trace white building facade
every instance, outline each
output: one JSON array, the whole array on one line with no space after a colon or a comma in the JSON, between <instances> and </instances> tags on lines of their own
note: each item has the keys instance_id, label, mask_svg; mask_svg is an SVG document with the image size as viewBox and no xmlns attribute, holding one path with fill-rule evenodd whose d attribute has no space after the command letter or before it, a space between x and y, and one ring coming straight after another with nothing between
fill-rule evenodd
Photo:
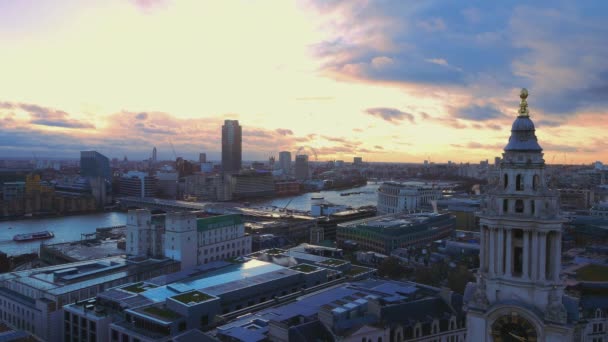
<instances>
[{"instance_id":1,"label":"white building facade","mask_svg":"<svg viewBox=\"0 0 608 342\"><path fill-rule=\"evenodd\" d=\"M432 202L441 198L441 190L433 186L430 186L415 182L402 183L392 182L385 182L378 188L378 196L377 207L378 215L390 214L419 209L422 206L430 206Z\"/></svg>"},{"instance_id":2,"label":"white building facade","mask_svg":"<svg viewBox=\"0 0 608 342\"><path fill-rule=\"evenodd\" d=\"M140 210L129 211L127 223L127 253L138 256L161 256L180 261L183 269L215 261L237 257L251 253L251 236L246 234L241 215L225 215L201 218L197 218L194 213L184 212L170 213L152 216L149 210Z\"/></svg>"},{"instance_id":3,"label":"white building facade","mask_svg":"<svg viewBox=\"0 0 608 342\"><path fill-rule=\"evenodd\" d=\"M467 322L467 341L503 341L510 340L533 341L572 341L573 326L567 322L567 312L563 303L564 285L560 278L561 262L561 241L563 220L559 216L559 196L557 192L548 189L544 178L545 166L542 150L536 139L534 125L530 119L526 100L528 93L522 88L519 115L513 124L509 144L505 147L500 168L500 180L490 189L480 218L481 234L480 266L476 285L470 284L469 289L474 294L468 303Z\"/></svg>"}]
</instances>

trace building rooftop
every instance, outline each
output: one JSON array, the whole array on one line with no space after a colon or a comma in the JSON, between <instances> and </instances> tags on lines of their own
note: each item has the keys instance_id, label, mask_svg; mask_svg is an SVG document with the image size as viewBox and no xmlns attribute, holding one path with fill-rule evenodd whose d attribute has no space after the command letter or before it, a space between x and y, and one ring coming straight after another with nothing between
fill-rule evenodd
<instances>
[{"instance_id":1,"label":"building rooftop","mask_svg":"<svg viewBox=\"0 0 608 342\"><path fill-rule=\"evenodd\" d=\"M374 217L356 221L339 224L339 226L345 227L352 226L364 226L373 228L390 229L397 229L409 227L425 223L434 218L437 218L445 214L442 213L425 212L420 213L406 213L392 214Z\"/></svg>"},{"instance_id":2,"label":"building rooftop","mask_svg":"<svg viewBox=\"0 0 608 342\"><path fill-rule=\"evenodd\" d=\"M7 273L0 275L0 283L11 282L19 283L40 291L46 292L52 295L59 295L82 289L91 286L108 282L126 277L134 272L133 268L142 265L152 266L158 264L169 261L168 259L162 260L148 259L133 265L128 259L121 257L110 257L101 259L78 262L67 264Z\"/></svg>"}]
</instances>

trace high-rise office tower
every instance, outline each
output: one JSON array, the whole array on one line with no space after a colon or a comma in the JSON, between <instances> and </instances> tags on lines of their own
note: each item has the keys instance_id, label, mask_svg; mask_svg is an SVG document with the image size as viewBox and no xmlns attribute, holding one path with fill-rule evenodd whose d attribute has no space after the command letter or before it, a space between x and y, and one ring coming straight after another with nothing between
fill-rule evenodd
<instances>
[{"instance_id":1,"label":"high-rise office tower","mask_svg":"<svg viewBox=\"0 0 608 342\"><path fill-rule=\"evenodd\" d=\"M361 165L363 163L362 158L363 157L354 157L353 160L353 164L356 165Z\"/></svg>"},{"instance_id":2,"label":"high-rise office tower","mask_svg":"<svg viewBox=\"0 0 608 342\"><path fill-rule=\"evenodd\" d=\"M239 124L238 120L226 120L222 128L222 172L237 172L241 169L242 155L242 128Z\"/></svg>"},{"instance_id":3,"label":"high-rise office tower","mask_svg":"<svg viewBox=\"0 0 608 342\"><path fill-rule=\"evenodd\" d=\"M199 163L205 163L207 162L206 157L206 153L199 153Z\"/></svg>"},{"instance_id":4,"label":"high-rise office tower","mask_svg":"<svg viewBox=\"0 0 608 342\"><path fill-rule=\"evenodd\" d=\"M295 159L295 178L298 180L305 180L309 179L309 173L308 156L306 155L297 155Z\"/></svg>"},{"instance_id":5,"label":"high-rise office tower","mask_svg":"<svg viewBox=\"0 0 608 342\"><path fill-rule=\"evenodd\" d=\"M153 147L152 156L152 162L155 163L157 162L157 151L156 147Z\"/></svg>"},{"instance_id":6,"label":"high-rise office tower","mask_svg":"<svg viewBox=\"0 0 608 342\"><path fill-rule=\"evenodd\" d=\"M111 172L109 164L109 159L105 156L95 151L81 151L80 165L81 173L81 177L101 177L107 180L111 179Z\"/></svg>"},{"instance_id":7,"label":"high-rise office tower","mask_svg":"<svg viewBox=\"0 0 608 342\"><path fill-rule=\"evenodd\" d=\"M283 170L283 174L287 174L286 175L291 173L291 161L292 163L291 157L291 153L288 151L281 151L279 154L279 165L282 170Z\"/></svg>"}]
</instances>

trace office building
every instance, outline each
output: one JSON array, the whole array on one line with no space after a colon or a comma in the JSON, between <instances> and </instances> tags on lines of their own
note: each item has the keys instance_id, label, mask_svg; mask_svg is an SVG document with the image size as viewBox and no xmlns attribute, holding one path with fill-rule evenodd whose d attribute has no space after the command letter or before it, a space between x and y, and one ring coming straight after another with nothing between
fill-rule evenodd
<instances>
[{"instance_id":1,"label":"office building","mask_svg":"<svg viewBox=\"0 0 608 342\"><path fill-rule=\"evenodd\" d=\"M415 210L424 207L431 207L433 201L440 199L442 194L441 190L433 185L429 185L419 182L405 182L401 183L395 182L384 182L378 190L377 210L379 215L396 213Z\"/></svg>"},{"instance_id":2,"label":"office building","mask_svg":"<svg viewBox=\"0 0 608 342\"><path fill-rule=\"evenodd\" d=\"M336 238L338 245L344 246L355 244L362 250L368 250L389 255L393 249L414 246L421 246L446 237L454 231L456 220L452 215L443 213L421 213L409 214L401 213L369 218L357 221L338 224L336 232Z\"/></svg>"},{"instance_id":3,"label":"office building","mask_svg":"<svg viewBox=\"0 0 608 342\"><path fill-rule=\"evenodd\" d=\"M308 180L310 177L308 158L308 156L306 155L297 155L295 159L295 178L298 180Z\"/></svg>"},{"instance_id":4,"label":"office building","mask_svg":"<svg viewBox=\"0 0 608 342\"><path fill-rule=\"evenodd\" d=\"M95 151L81 151L80 164L80 172L81 176L86 177L101 177L105 179L110 180L112 176L108 158L105 156Z\"/></svg>"},{"instance_id":5,"label":"office building","mask_svg":"<svg viewBox=\"0 0 608 342\"><path fill-rule=\"evenodd\" d=\"M531 341L575 341L573 325L579 314L579 307L573 298L564 295L564 284L560 277L562 252L562 228L564 221L559 214L559 193L548 188L545 179L545 164L541 147L536 138L534 125L530 118L527 103L528 92L522 88L519 114L512 126L510 139L505 148L500 166L500 182L487 195L487 204L480 216L480 264L477 283L467 286L467 339L471 341L504 341L508 340Z\"/></svg>"},{"instance_id":6,"label":"office building","mask_svg":"<svg viewBox=\"0 0 608 342\"><path fill-rule=\"evenodd\" d=\"M280 342L297 341L354 341L377 342L408 341L455 341L464 342L466 330L465 325L465 317L462 311L462 296L449 291L409 282L372 279L347 283L320 291L310 295L297 298L295 302L278 306L236 318L226 324L219 326L214 332L221 341L246 342L276 341Z\"/></svg>"},{"instance_id":7,"label":"office building","mask_svg":"<svg viewBox=\"0 0 608 342\"><path fill-rule=\"evenodd\" d=\"M308 266L304 267L285 267L275 264L257 260L233 263L218 262L208 265L189 268L179 272L146 281L141 281L107 290L88 300L65 306L64 326L62 330L66 332L66 340L85 341L87 336L95 336L98 341L120 342L125 341L179 341L176 337L190 330L208 328L224 315L274 303L280 298L294 298L300 295L300 291L327 283L330 271L321 267Z\"/></svg>"},{"instance_id":8,"label":"office building","mask_svg":"<svg viewBox=\"0 0 608 342\"><path fill-rule=\"evenodd\" d=\"M182 267L190 267L216 261L242 256L251 253L251 237L245 231L241 215L226 215L211 217L197 218L195 214L186 212L170 213L163 215L151 215L150 211L141 209L129 211L128 215L127 226L126 252L130 255L137 256L160 256L170 258L181 262Z\"/></svg>"},{"instance_id":9,"label":"office building","mask_svg":"<svg viewBox=\"0 0 608 342\"><path fill-rule=\"evenodd\" d=\"M362 165L363 161L362 162L362 157L354 157L353 160L353 164L356 165Z\"/></svg>"},{"instance_id":10,"label":"office building","mask_svg":"<svg viewBox=\"0 0 608 342\"><path fill-rule=\"evenodd\" d=\"M232 199L237 200L261 197L269 197L275 195L275 185L273 175L269 172L243 171L238 173L227 175L225 185L227 187Z\"/></svg>"},{"instance_id":11,"label":"office building","mask_svg":"<svg viewBox=\"0 0 608 342\"><path fill-rule=\"evenodd\" d=\"M123 196L146 197L155 197L157 190L157 181L156 177L148 175L146 172L134 171L130 171L119 178L119 194Z\"/></svg>"},{"instance_id":12,"label":"office building","mask_svg":"<svg viewBox=\"0 0 608 342\"><path fill-rule=\"evenodd\" d=\"M225 120L224 124L222 127L222 171L226 173L240 172L242 160L242 128L239 124L238 120Z\"/></svg>"},{"instance_id":13,"label":"office building","mask_svg":"<svg viewBox=\"0 0 608 342\"><path fill-rule=\"evenodd\" d=\"M154 163L158 162L157 161L157 148L155 147L153 147L152 156L151 161Z\"/></svg>"},{"instance_id":14,"label":"office building","mask_svg":"<svg viewBox=\"0 0 608 342\"><path fill-rule=\"evenodd\" d=\"M179 176L178 172L166 171L157 171L156 176L157 190L156 195L160 198L173 199L177 199L179 194L178 187Z\"/></svg>"},{"instance_id":15,"label":"office building","mask_svg":"<svg viewBox=\"0 0 608 342\"><path fill-rule=\"evenodd\" d=\"M279 166L281 170L282 170L284 175L288 175L291 174L291 162L292 164L291 152L287 151L281 151L279 154Z\"/></svg>"},{"instance_id":16,"label":"office building","mask_svg":"<svg viewBox=\"0 0 608 342\"><path fill-rule=\"evenodd\" d=\"M63 325L64 319L62 306L92 297L108 288L131 282L143 280L178 271L180 263L170 260L132 260L121 257L111 257L101 259L7 273L0 275L0 319L11 326L28 332L44 341L63 341L63 329L58 329Z\"/></svg>"},{"instance_id":17,"label":"office building","mask_svg":"<svg viewBox=\"0 0 608 342\"><path fill-rule=\"evenodd\" d=\"M199 153L199 163L204 164L202 163L207 163L207 158L206 153Z\"/></svg>"},{"instance_id":18,"label":"office building","mask_svg":"<svg viewBox=\"0 0 608 342\"><path fill-rule=\"evenodd\" d=\"M2 185L2 195L3 201L10 201L24 198L26 186L26 182L20 181L14 182L4 182Z\"/></svg>"}]
</instances>

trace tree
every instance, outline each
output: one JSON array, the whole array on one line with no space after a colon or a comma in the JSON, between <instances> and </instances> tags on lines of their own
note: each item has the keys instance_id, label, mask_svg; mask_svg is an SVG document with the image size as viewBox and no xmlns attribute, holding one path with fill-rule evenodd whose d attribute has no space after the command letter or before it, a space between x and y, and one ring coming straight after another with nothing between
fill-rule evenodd
<instances>
[{"instance_id":1,"label":"tree","mask_svg":"<svg viewBox=\"0 0 608 342\"><path fill-rule=\"evenodd\" d=\"M458 293L463 294L467 283L475 281L475 277L472 272L471 272L464 266L460 265L449 272L448 277L448 287L452 290Z\"/></svg>"},{"instance_id":2,"label":"tree","mask_svg":"<svg viewBox=\"0 0 608 342\"><path fill-rule=\"evenodd\" d=\"M403 278L407 272L407 269L401 264L399 259L391 256L385 259L379 264L378 269L378 274L383 277L388 277L388 278L397 280Z\"/></svg>"}]
</instances>

